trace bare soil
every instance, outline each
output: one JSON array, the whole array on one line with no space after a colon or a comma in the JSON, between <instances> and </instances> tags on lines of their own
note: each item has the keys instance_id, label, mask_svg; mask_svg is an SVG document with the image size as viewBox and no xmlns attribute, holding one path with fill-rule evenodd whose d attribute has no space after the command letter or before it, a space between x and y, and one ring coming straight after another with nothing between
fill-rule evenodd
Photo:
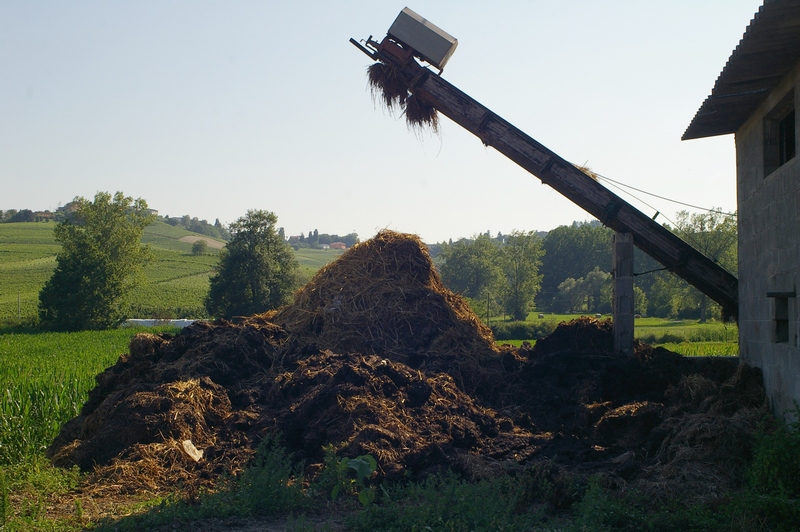
<instances>
[{"instance_id":1,"label":"bare soil","mask_svg":"<svg viewBox=\"0 0 800 532\"><path fill-rule=\"evenodd\" d=\"M414 236L385 231L354 247L320 271L287 308L237 321L196 322L176 336L138 334L116 364L101 373L79 416L66 424L47 451L54 464L90 471L89 479L75 496L118 497L169 492L179 488L188 494L212 485L220 475L242 472L265 436L276 434L312 477L320 471L324 445L337 444L341 456L373 455L381 478L421 477L450 469L476 480L546 459L579 476L602 472L619 484L632 485L657 496L679 493L704 499L735 485L751 452L758 423L768 413L759 371L729 358L688 358L638 343L633 358L613 354L610 322L584 318L564 324L533 347L500 347L461 297L444 288L424 245Z\"/></svg>"},{"instance_id":2,"label":"bare soil","mask_svg":"<svg viewBox=\"0 0 800 532\"><path fill-rule=\"evenodd\" d=\"M206 242L209 248L217 249L221 249L225 247L226 243L218 240L216 240L210 237L187 235L188 236L181 237L178 241L192 243L202 240Z\"/></svg>"}]
</instances>

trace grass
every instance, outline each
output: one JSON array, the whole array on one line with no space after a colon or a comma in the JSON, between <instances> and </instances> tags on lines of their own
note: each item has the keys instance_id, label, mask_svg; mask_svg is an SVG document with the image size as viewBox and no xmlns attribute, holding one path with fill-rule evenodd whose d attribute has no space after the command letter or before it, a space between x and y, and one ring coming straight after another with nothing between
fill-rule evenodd
<instances>
[{"instance_id":1,"label":"grass","mask_svg":"<svg viewBox=\"0 0 800 532\"><path fill-rule=\"evenodd\" d=\"M686 341L691 342L738 342L738 326L734 323L725 323L717 321L710 321L705 323L689 320L670 320L659 318L640 318L635 321L636 337L651 343L661 343Z\"/></svg>"},{"instance_id":2,"label":"grass","mask_svg":"<svg viewBox=\"0 0 800 532\"><path fill-rule=\"evenodd\" d=\"M303 489L302 476L291 462L291 456L272 443L259 451L259 458L239 477L226 481L218 491L203 494L191 502L177 496L161 500L143 512L102 522L99 529L121 531L174 526L203 528L199 519L209 518L274 516L290 514L286 521L286 530L329 530L328 525L314 524L308 515L340 516L347 531L451 531L486 530L509 531L547 530L582 531L592 530L619 531L647 530L664 531L795 530L800 514L800 502L784 494L768 494L752 483L702 502L667 496L652 497L632 487L622 488L602 475L587 478L565 472L554 474L550 461L537 462L518 471L484 480L468 481L452 473L431 476L421 482L401 482L375 486L376 498L362 507L351 497L332 501L313 482ZM789 450L785 442L778 440L783 450ZM248 521L254 528L258 522Z\"/></svg>"},{"instance_id":3,"label":"grass","mask_svg":"<svg viewBox=\"0 0 800 532\"><path fill-rule=\"evenodd\" d=\"M656 346L661 347L684 356L739 356L738 342L681 342L679 343L669 343L655 344Z\"/></svg>"}]
</instances>

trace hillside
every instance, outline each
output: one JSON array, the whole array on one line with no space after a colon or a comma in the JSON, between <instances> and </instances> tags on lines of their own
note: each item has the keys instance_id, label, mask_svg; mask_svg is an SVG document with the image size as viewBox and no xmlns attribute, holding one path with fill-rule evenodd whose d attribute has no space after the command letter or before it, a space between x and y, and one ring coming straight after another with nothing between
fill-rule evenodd
<instances>
[{"instance_id":1,"label":"hillside","mask_svg":"<svg viewBox=\"0 0 800 532\"><path fill-rule=\"evenodd\" d=\"M208 280L217 262L217 255L224 242L158 221L146 228L142 241L154 250L156 260L145 269L146 283L134 293L133 307L134 317L150 318L155 317L205 317L203 301L208 289ZM6 223L0 224L0 322L33 319L36 315L39 291L51 275L56 264L55 257L60 248L53 235L54 223ZM307 277L342 253L339 251L329 251L303 249L295 253L303 271ZM209 242L208 253L202 256L191 255L192 244L197 238Z\"/></svg>"}]
</instances>

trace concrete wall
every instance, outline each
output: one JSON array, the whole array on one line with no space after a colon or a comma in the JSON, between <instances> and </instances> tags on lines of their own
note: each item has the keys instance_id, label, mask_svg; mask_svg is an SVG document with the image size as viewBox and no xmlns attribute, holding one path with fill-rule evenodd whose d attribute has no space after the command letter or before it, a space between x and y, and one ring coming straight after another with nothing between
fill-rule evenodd
<instances>
[{"instance_id":1,"label":"concrete wall","mask_svg":"<svg viewBox=\"0 0 800 532\"><path fill-rule=\"evenodd\" d=\"M800 65L797 66L758 109L736 134L739 253L739 312L740 354L743 361L762 369L769 399L775 414L782 414L793 407L794 400L800 402L800 301L791 294L797 294L800 283L800 150L796 150L796 156L771 173L765 175L764 119L793 90L794 107L797 112L795 123L795 138L799 139L797 124L800 117ZM782 316L785 305L786 316Z\"/></svg>"}]
</instances>

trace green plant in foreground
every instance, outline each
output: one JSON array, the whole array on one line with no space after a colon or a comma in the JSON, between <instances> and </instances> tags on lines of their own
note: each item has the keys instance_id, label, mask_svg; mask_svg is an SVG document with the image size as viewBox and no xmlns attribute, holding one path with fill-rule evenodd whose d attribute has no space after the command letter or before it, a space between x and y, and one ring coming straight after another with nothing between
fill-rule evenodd
<instances>
[{"instance_id":1,"label":"green plant in foreground","mask_svg":"<svg viewBox=\"0 0 800 532\"><path fill-rule=\"evenodd\" d=\"M255 458L251 464L236 481L234 489L238 496L239 503L246 514L265 515L302 507L306 502L306 497L299 482L300 472L293 466L291 458L284 449L272 438L266 438L259 446Z\"/></svg>"},{"instance_id":2,"label":"green plant in foreground","mask_svg":"<svg viewBox=\"0 0 800 532\"><path fill-rule=\"evenodd\" d=\"M480 481L466 481L451 473L443 476L432 476L422 482L392 487L389 491L391 498L382 498L379 504L373 504L361 512L351 515L347 523L350 529L362 531L406 531L410 530L429 531L480 530L505 531L528 531L545 521L542 513L523 503L525 487L521 479L507 475Z\"/></svg>"},{"instance_id":3,"label":"green plant in foreground","mask_svg":"<svg viewBox=\"0 0 800 532\"><path fill-rule=\"evenodd\" d=\"M795 420L789 423L782 423L770 434L766 434L760 437L755 449L753 458L746 475L748 483L754 490L762 494L777 495L793 498L800 498L800 406L796 402L791 417Z\"/></svg>"},{"instance_id":4,"label":"green plant in foreground","mask_svg":"<svg viewBox=\"0 0 800 532\"><path fill-rule=\"evenodd\" d=\"M46 514L50 497L63 495L76 488L80 480L80 473L77 467L67 470L51 466L46 458L40 455L36 457L30 457L11 466L0 466L0 530L7 531L52 530L80 530L85 527L73 523L74 519L70 515L56 520Z\"/></svg>"},{"instance_id":5,"label":"green plant in foreground","mask_svg":"<svg viewBox=\"0 0 800 532\"><path fill-rule=\"evenodd\" d=\"M336 449L334 445L329 445L324 448L325 453L324 468L319 482L325 490L329 491L331 499L335 501L340 494L355 494L362 505L366 507L374 502L376 495L376 489L372 486L367 486L368 481L377 468L377 461L370 455L362 455L355 458L344 457L339 460L336 456Z\"/></svg>"}]
</instances>

